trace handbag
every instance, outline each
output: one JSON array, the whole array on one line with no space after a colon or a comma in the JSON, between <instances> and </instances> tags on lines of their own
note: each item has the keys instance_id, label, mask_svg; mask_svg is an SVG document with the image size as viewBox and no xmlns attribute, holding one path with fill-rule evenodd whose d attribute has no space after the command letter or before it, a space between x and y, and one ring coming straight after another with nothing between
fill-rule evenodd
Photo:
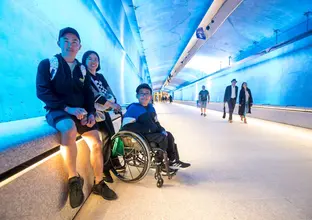
<instances>
[{"instance_id":1,"label":"handbag","mask_svg":"<svg viewBox=\"0 0 312 220\"><path fill-rule=\"evenodd\" d=\"M225 105L224 103L223 112L223 117L221 118L225 119L226 117L226 110Z\"/></svg>"},{"instance_id":2,"label":"handbag","mask_svg":"<svg viewBox=\"0 0 312 220\"><path fill-rule=\"evenodd\" d=\"M115 103L115 97L108 91L105 93L99 92L102 91L98 87L93 78L91 76L91 81L92 81L91 85L98 93L95 98L94 104L95 110L96 108L95 118L96 122L100 122L105 121L105 112L111 111L113 109L105 106L105 100Z\"/></svg>"}]
</instances>

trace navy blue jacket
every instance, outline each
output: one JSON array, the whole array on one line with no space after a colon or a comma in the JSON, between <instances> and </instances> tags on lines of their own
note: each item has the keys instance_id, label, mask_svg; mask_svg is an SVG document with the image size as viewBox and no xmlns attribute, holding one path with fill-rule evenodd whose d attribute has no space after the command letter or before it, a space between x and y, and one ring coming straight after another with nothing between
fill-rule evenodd
<instances>
[{"instance_id":1,"label":"navy blue jacket","mask_svg":"<svg viewBox=\"0 0 312 220\"><path fill-rule=\"evenodd\" d=\"M55 110L64 110L65 106L74 107L78 107L83 108L90 114L95 114L94 101L94 96L92 91L90 85L91 80L88 74L84 75L81 70L81 64L76 60L77 65L75 67L72 74L67 63L61 55L57 53L56 57L58 61L58 67L55 75L51 78L50 68L50 64L49 59L42 60L39 65L37 73L36 84L37 97L46 104L45 108L48 110L54 109ZM83 66L84 70L86 68Z\"/></svg>"},{"instance_id":2,"label":"navy blue jacket","mask_svg":"<svg viewBox=\"0 0 312 220\"><path fill-rule=\"evenodd\" d=\"M157 118L157 115L155 110L152 104L148 104L147 108L143 106L139 103L133 103L127 107L127 111L124 116L122 126L123 124L122 130L126 130L144 134L153 133L160 133L165 130L160 124Z\"/></svg>"},{"instance_id":3,"label":"navy blue jacket","mask_svg":"<svg viewBox=\"0 0 312 220\"><path fill-rule=\"evenodd\" d=\"M231 89L232 85L228 86L227 86L225 91L224 98L224 102L228 102L231 98ZM238 91L238 87L236 85L235 87L235 91L236 89L235 94L235 100L237 100Z\"/></svg>"}]
</instances>

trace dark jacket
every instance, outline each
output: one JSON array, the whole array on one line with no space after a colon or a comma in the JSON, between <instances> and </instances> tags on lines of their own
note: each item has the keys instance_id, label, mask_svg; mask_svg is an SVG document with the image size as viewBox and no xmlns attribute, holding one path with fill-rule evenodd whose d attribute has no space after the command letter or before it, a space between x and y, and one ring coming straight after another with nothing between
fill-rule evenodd
<instances>
[{"instance_id":1,"label":"dark jacket","mask_svg":"<svg viewBox=\"0 0 312 220\"><path fill-rule=\"evenodd\" d=\"M231 89L232 85L230 85L226 87L224 97L224 102L228 102L231 98ZM234 87L236 88L235 95L236 95L235 100L237 100L238 91L238 87L236 86Z\"/></svg>"},{"instance_id":2,"label":"dark jacket","mask_svg":"<svg viewBox=\"0 0 312 220\"><path fill-rule=\"evenodd\" d=\"M90 87L90 77L87 75L84 76L81 70L81 64L76 60L77 65L75 67L72 74L69 66L62 56L59 54L54 56L58 59L58 66L57 71L53 78L52 77L50 71L50 63L49 59L42 60L39 65L37 73L36 82L37 97L46 104L45 109L49 110L53 109L58 110L63 110L66 106L73 107L78 107L83 108L90 114L95 114L94 101L94 97L92 91Z\"/></svg>"},{"instance_id":3,"label":"dark jacket","mask_svg":"<svg viewBox=\"0 0 312 220\"><path fill-rule=\"evenodd\" d=\"M156 133L160 133L165 130L160 124L158 121L156 112L152 104L148 104L147 108L138 103L133 103L127 107L127 111L124 116L123 119L123 125L122 130L126 130L138 133L145 134Z\"/></svg>"},{"instance_id":4,"label":"dark jacket","mask_svg":"<svg viewBox=\"0 0 312 220\"><path fill-rule=\"evenodd\" d=\"M239 109L238 111L239 115L244 115L244 113L246 105L246 99L245 90L243 87L240 91L239 98ZM247 90L249 94L248 106L249 104L248 112L246 113L251 113L251 108L253 104L253 99L251 91L248 87Z\"/></svg>"}]
</instances>

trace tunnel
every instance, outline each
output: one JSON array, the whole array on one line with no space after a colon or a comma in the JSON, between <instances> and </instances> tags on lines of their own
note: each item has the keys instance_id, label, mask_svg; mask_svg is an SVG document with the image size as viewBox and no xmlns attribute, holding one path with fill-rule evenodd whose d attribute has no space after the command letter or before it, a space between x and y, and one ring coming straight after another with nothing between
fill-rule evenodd
<instances>
[{"instance_id":1,"label":"tunnel","mask_svg":"<svg viewBox=\"0 0 312 220\"><path fill-rule=\"evenodd\" d=\"M312 178L312 0L285 1L281 0L51 0L0 0L0 7L0 138L0 219L7 220L81 220L88 219L137 220L141 219L158 220L202 219L223 220L312 220ZM75 199L81 200L73 206Z\"/></svg>"}]
</instances>

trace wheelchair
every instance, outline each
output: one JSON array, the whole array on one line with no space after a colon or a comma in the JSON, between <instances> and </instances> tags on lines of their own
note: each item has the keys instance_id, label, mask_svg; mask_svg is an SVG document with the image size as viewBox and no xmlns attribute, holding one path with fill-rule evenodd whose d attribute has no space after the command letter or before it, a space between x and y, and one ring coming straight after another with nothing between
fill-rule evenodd
<instances>
[{"instance_id":1,"label":"wheelchair","mask_svg":"<svg viewBox=\"0 0 312 220\"><path fill-rule=\"evenodd\" d=\"M130 183L134 183L139 181L143 179L149 172L150 168L155 169L154 177L157 182L156 186L160 189L163 185L164 181L162 176L167 176L169 180L178 172L175 169L174 172L169 172L169 160L167 154L167 152L159 148L156 143L150 143L145 139L143 135L139 134L129 131L120 131L112 137L112 142L114 145L115 141L122 141L124 148L123 153L119 153L116 158L111 158L110 161L112 165L112 171L117 178L124 182ZM118 163L114 163L114 160L118 160ZM118 167L114 164L119 164L119 167ZM163 171L165 174L161 175Z\"/></svg>"}]
</instances>

